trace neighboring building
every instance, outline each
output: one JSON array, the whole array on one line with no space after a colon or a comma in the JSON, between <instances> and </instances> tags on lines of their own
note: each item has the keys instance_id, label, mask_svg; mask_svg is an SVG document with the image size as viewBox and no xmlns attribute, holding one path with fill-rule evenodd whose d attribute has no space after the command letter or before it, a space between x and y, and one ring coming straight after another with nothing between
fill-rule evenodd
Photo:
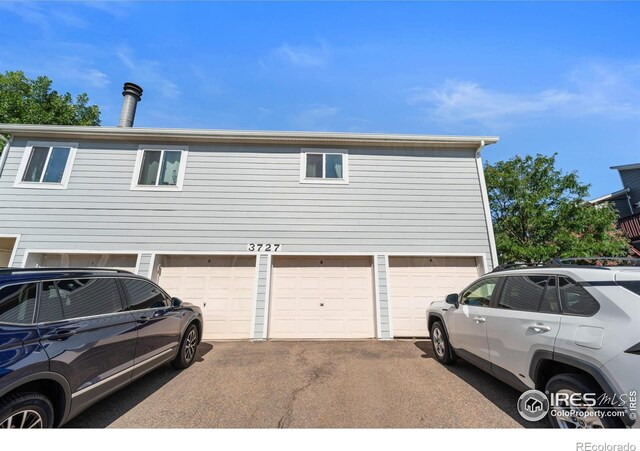
<instances>
[{"instance_id":1,"label":"neighboring building","mask_svg":"<svg viewBox=\"0 0 640 451\"><path fill-rule=\"evenodd\" d=\"M0 162L0 257L8 267L85 266L125 268L158 281L170 294L203 307L206 339L388 338L427 335L425 313L428 303L458 290L497 264L495 247L480 154L481 147L498 142L496 137L472 137L335 133L226 131L133 128L131 85L125 91L122 127L47 126L3 124L0 132L12 136Z\"/></svg>"},{"instance_id":2,"label":"neighboring building","mask_svg":"<svg viewBox=\"0 0 640 451\"><path fill-rule=\"evenodd\" d=\"M640 163L634 164L615 166L611 167L619 172L623 187L621 190L599 197L590 201L590 203L595 205L605 203L611 203L613 207L617 210L619 217L618 226L631 238L634 248L634 252L640 256Z\"/></svg>"}]
</instances>

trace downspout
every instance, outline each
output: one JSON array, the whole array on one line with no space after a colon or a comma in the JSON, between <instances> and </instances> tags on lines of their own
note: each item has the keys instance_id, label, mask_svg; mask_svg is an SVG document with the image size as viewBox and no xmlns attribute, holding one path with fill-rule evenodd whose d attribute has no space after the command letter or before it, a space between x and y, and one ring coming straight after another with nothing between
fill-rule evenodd
<instances>
[{"instance_id":1,"label":"downspout","mask_svg":"<svg viewBox=\"0 0 640 451\"><path fill-rule=\"evenodd\" d=\"M9 150L13 137L12 135L10 139L5 138L0 132L0 140L4 142L4 146L3 149L2 154L0 157L0 177L1 177L3 170L5 164L7 159Z\"/></svg>"},{"instance_id":2,"label":"downspout","mask_svg":"<svg viewBox=\"0 0 640 451\"><path fill-rule=\"evenodd\" d=\"M475 155L476 163L479 179L484 210L486 226L490 245L491 260L492 260L491 268L484 268L487 270L495 268L498 264L498 259L494 233L493 228L489 202L483 167L481 157L481 152L485 145L485 141L481 139L479 147L476 150Z\"/></svg>"}]
</instances>

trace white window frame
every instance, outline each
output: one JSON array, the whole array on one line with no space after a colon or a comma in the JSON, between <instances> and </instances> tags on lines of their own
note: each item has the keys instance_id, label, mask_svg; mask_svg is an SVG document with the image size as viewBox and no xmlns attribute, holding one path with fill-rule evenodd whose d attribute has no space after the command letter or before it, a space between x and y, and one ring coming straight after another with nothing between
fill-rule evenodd
<instances>
[{"instance_id":1,"label":"white window frame","mask_svg":"<svg viewBox=\"0 0 640 451\"><path fill-rule=\"evenodd\" d=\"M131 190L152 191L182 191L186 169L188 153L188 146L164 145L140 145L138 149L130 188ZM160 177L161 171L161 167L165 151L181 151L180 163L176 185L139 185L138 182L140 175L144 153L145 150L157 151L161 151L160 165L157 177Z\"/></svg>"},{"instance_id":2,"label":"white window frame","mask_svg":"<svg viewBox=\"0 0 640 451\"><path fill-rule=\"evenodd\" d=\"M43 141L29 141L26 145L13 187L36 189L67 189L70 177L75 159L78 146L78 143ZM41 178L43 178L47 168L53 147L57 147L70 148L69 155L64 169L62 178L60 183L40 182L28 182L22 180L31 157L34 147L47 147L50 149L46 160Z\"/></svg>"},{"instance_id":3,"label":"white window frame","mask_svg":"<svg viewBox=\"0 0 640 451\"><path fill-rule=\"evenodd\" d=\"M309 184L333 184L344 185L349 184L349 174L348 149L307 148L301 148L300 165L300 183ZM324 178L324 174L326 166L326 155L330 155L333 154L338 154L342 155L343 178L339 179L335 178ZM307 154L319 154L323 155L323 163L322 165L323 177L311 178L306 178Z\"/></svg>"}]
</instances>

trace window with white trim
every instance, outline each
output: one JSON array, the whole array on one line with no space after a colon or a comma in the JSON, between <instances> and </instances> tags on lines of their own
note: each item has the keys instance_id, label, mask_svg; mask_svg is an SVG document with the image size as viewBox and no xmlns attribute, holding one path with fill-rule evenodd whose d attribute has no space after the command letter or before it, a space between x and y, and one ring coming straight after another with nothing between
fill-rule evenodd
<instances>
[{"instance_id":1,"label":"window with white trim","mask_svg":"<svg viewBox=\"0 0 640 451\"><path fill-rule=\"evenodd\" d=\"M28 143L17 176L14 186L21 187L62 189L66 188L70 175L77 146L77 144L59 143Z\"/></svg>"},{"instance_id":2,"label":"window with white trim","mask_svg":"<svg viewBox=\"0 0 640 451\"><path fill-rule=\"evenodd\" d=\"M186 163L187 150L183 147L178 148L174 147L141 146L138 153L131 189L158 189L181 190L183 182Z\"/></svg>"},{"instance_id":3,"label":"window with white trim","mask_svg":"<svg viewBox=\"0 0 640 451\"><path fill-rule=\"evenodd\" d=\"M300 181L303 183L332 183L343 184L348 183L348 153L344 150L322 149L303 149L301 155L301 168Z\"/></svg>"}]
</instances>

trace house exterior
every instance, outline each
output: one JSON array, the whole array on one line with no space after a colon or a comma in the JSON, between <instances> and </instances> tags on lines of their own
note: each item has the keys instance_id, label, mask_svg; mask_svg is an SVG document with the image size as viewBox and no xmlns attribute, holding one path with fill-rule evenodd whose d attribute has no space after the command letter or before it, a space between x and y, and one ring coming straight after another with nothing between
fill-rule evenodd
<instances>
[{"instance_id":1,"label":"house exterior","mask_svg":"<svg viewBox=\"0 0 640 451\"><path fill-rule=\"evenodd\" d=\"M632 242L634 254L640 255L640 163L633 164L614 166L610 169L618 170L623 188L617 191L601 196L590 201L590 203L594 205L610 203L619 215L618 226L628 235Z\"/></svg>"},{"instance_id":2,"label":"house exterior","mask_svg":"<svg viewBox=\"0 0 640 451\"><path fill-rule=\"evenodd\" d=\"M79 266L124 268L155 280L172 295L201 306L205 317L205 339L384 339L427 335L425 313L428 303L458 290L497 264L495 247L480 154L481 148L499 141L494 137L474 137L330 133L232 131L24 125L3 124L0 132L11 136L0 161L0 247L6 267Z\"/></svg>"}]
</instances>

